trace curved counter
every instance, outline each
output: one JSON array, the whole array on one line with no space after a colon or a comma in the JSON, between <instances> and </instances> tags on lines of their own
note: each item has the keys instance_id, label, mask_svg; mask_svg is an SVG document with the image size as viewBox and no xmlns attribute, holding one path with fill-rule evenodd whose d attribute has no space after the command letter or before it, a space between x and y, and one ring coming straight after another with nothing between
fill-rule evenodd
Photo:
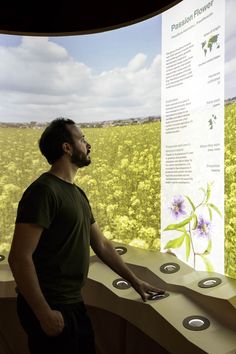
<instances>
[{"instance_id":1,"label":"curved counter","mask_svg":"<svg viewBox=\"0 0 236 354\"><path fill-rule=\"evenodd\" d=\"M196 271L170 254L142 250L128 246L114 243L124 260L139 277L153 284L166 290L166 296L159 297L154 295L145 304L140 297L128 283L100 261L96 255L91 255L89 275L86 285L83 290L83 296L92 320L95 329L98 354L141 354L147 352L151 354L162 353L187 354L191 353L236 354L236 281L217 273L200 272ZM0 262L0 354L28 354L25 335L19 324L16 312L16 300L15 283L7 263Z\"/></svg>"}]
</instances>

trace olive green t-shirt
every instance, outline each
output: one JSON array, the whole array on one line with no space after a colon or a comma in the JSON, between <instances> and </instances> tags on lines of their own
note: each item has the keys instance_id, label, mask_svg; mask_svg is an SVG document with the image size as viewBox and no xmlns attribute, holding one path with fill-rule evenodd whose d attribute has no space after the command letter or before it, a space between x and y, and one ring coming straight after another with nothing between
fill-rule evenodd
<instances>
[{"instance_id":1,"label":"olive green t-shirt","mask_svg":"<svg viewBox=\"0 0 236 354\"><path fill-rule=\"evenodd\" d=\"M49 173L44 173L26 189L19 203L16 220L16 223L29 223L39 225L43 227L43 231L35 251L33 254L33 259L40 285L45 298L51 303L74 303L82 300L81 295L81 289L85 282L88 273L89 263L90 225L95 222L88 200L85 194L79 187L74 184L69 183Z\"/></svg>"}]
</instances>

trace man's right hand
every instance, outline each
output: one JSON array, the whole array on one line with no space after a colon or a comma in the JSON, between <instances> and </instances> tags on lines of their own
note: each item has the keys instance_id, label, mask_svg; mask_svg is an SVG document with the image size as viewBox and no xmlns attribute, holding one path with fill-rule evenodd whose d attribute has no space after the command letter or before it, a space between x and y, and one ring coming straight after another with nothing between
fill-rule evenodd
<instances>
[{"instance_id":1,"label":"man's right hand","mask_svg":"<svg viewBox=\"0 0 236 354\"><path fill-rule=\"evenodd\" d=\"M41 327L45 333L49 336L56 336L63 332L64 326L65 326L63 317L61 312L56 310L50 310L46 313L45 313L41 315L39 320Z\"/></svg>"}]
</instances>

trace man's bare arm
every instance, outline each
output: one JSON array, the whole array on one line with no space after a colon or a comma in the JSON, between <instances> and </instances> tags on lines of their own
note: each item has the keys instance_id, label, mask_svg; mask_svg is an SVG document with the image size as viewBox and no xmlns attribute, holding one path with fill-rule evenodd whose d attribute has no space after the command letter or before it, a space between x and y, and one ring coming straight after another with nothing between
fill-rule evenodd
<instances>
[{"instance_id":1,"label":"man's bare arm","mask_svg":"<svg viewBox=\"0 0 236 354\"><path fill-rule=\"evenodd\" d=\"M130 282L133 287L140 295L144 301L146 301L148 292L153 292L163 294L164 291L138 278L130 269L124 262L113 246L112 242L105 238L97 223L91 224L91 239L90 243L93 250L103 262L109 266L113 270L122 277Z\"/></svg>"},{"instance_id":2,"label":"man's bare arm","mask_svg":"<svg viewBox=\"0 0 236 354\"><path fill-rule=\"evenodd\" d=\"M20 292L26 300L39 321L44 331L50 336L56 335L60 333L64 326L63 318L60 312L56 311L52 311L43 294L40 287L32 256L37 246L41 236L43 228L37 225L23 223L21 224L16 224L9 256L8 261Z\"/></svg>"}]
</instances>

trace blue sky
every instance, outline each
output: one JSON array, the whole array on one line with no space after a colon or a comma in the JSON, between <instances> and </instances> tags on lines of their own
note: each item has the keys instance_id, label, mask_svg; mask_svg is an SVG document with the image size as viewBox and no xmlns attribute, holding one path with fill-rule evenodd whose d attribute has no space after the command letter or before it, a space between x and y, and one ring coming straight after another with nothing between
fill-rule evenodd
<instances>
[{"instance_id":1,"label":"blue sky","mask_svg":"<svg viewBox=\"0 0 236 354\"><path fill-rule=\"evenodd\" d=\"M156 16L150 19L131 26L125 27L115 30L90 35L86 35L63 37L52 37L51 40L67 49L71 56L93 68L97 73L106 70L110 70L115 67L124 67L136 54L141 52L147 54L147 64L150 64L154 57L161 52L161 42L160 38L161 30L161 16Z\"/></svg>"},{"instance_id":2,"label":"blue sky","mask_svg":"<svg viewBox=\"0 0 236 354\"><path fill-rule=\"evenodd\" d=\"M110 31L95 34L59 37L26 37L0 34L0 121L9 122L49 121L59 116L69 117L77 122L86 122L149 116L161 114L161 15L149 19L133 25ZM236 27L233 14L236 13L236 0L226 0L226 30L225 53L225 98L236 96Z\"/></svg>"}]
</instances>

